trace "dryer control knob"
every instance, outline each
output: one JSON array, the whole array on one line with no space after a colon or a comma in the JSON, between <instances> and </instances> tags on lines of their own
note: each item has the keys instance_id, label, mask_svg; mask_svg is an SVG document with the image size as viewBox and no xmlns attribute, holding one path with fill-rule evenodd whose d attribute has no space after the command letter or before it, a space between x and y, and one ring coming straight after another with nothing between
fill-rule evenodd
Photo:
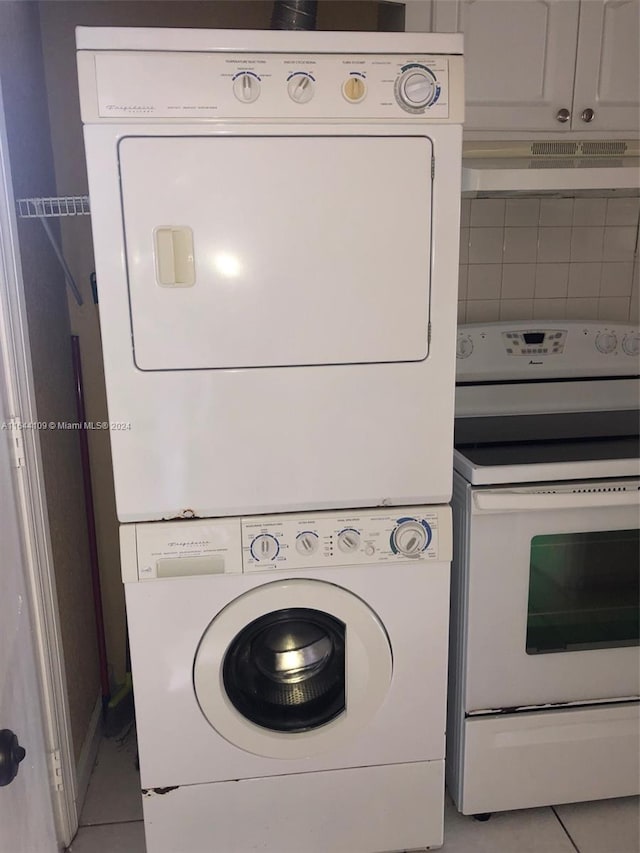
<instances>
[{"instance_id":1,"label":"dryer control knob","mask_svg":"<svg viewBox=\"0 0 640 853\"><path fill-rule=\"evenodd\" d=\"M289 80L287 86L289 97L296 103L302 104L310 101L314 94L315 83L313 79L306 74L300 73L295 73Z\"/></svg>"},{"instance_id":2,"label":"dryer control knob","mask_svg":"<svg viewBox=\"0 0 640 853\"><path fill-rule=\"evenodd\" d=\"M424 66L415 65L405 69L397 79L395 87L396 98L400 106L411 112L421 112L435 101L439 92L439 88L432 72Z\"/></svg>"},{"instance_id":3,"label":"dryer control knob","mask_svg":"<svg viewBox=\"0 0 640 853\"><path fill-rule=\"evenodd\" d=\"M640 337L638 333L632 333L625 336L622 342L622 349L627 355L637 357L640 353Z\"/></svg>"},{"instance_id":4,"label":"dryer control knob","mask_svg":"<svg viewBox=\"0 0 640 853\"><path fill-rule=\"evenodd\" d=\"M280 549L280 545L277 539L272 534L260 534L254 538L251 544L250 549L252 557L258 561L273 561L278 554Z\"/></svg>"},{"instance_id":5,"label":"dryer control knob","mask_svg":"<svg viewBox=\"0 0 640 853\"><path fill-rule=\"evenodd\" d=\"M352 103L359 103L365 98L366 92L366 84L363 78L356 76L351 76L343 83L342 92L346 100Z\"/></svg>"},{"instance_id":6,"label":"dryer control knob","mask_svg":"<svg viewBox=\"0 0 640 853\"><path fill-rule=\"evenodd\" d=\"M391 536L391 544L392 548L395 552L407 557L416 557L427 548L431 540L431 529L425 521L419 521L415 519L401 519Z\"/></svg>"},{"instance_id":7,"label":"dryer control knob","mask_svg":"<svg viewBox=\"0 0 640 853\"><path fill-rule=\"evenodd\" d=\"M240 101L246 103L253 103L259 97L261 88L260 80L256 75L246 72L238 75L233 81L233 91L236 98Z\"/></svg>"},{"instance_id":8,"label":"dryer control knob","mask_svg":"<svg viewBox=\"0 0 640 853\"><path fill-rule=\"evenodd\" d=\"M605 331L599 334L596 338L595 345L598 351L604 354L609 354L615 351L618 343L617 336L612 332Z\"/></svg>"}]
</instances>

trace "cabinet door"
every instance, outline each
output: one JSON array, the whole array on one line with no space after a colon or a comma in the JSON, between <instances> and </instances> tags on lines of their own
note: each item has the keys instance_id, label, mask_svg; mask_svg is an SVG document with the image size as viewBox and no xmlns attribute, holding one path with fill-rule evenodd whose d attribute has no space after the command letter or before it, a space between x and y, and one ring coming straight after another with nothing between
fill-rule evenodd
<instances>
[{"instance_id":1,"label":"cabinet door","mask_svg":"<svg viewBox=\"0 0 640 853\"><path fill-rule=\"evenodd\" d=\"M579 8L578 0L434 0L434 31L464 33L466 104L465 129L470 130L491 130L514 131L536 130L559 131L570 129L570 121L560 122L556 117L560 109L571 110Z\"/></svg>"},{"instance_id":2,"label":"cabinet door","mask_svg":"<svg viewBox=\"0 0 640 853\"><path fill-rule=\"evenodd\" d=\"M573 117L572 125L575 130L637 131L640 124L640 51L639 47L640 19L640 0L584 0L581 4ZM592 118L586 111L593 110Z\"/></svg>"}]
</instances>

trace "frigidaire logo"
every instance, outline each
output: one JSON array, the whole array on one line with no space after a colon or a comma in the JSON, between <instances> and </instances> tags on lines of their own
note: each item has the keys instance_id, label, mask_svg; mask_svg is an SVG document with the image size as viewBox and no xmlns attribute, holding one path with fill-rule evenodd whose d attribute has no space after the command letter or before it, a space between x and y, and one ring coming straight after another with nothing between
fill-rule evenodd
<instances>
[{"instance_id":1,"label":"frigidaire logo","mask_svg":"<svg viewBox=\"0 0 640 853\"><path fill-rule=\"evenodd\" d=\"M107 104L105 109L110 111L117 110L142 111L150 111L155 108L151 105L127 105Z\"/></svg>"},{"instance_id":2,"label":"frigidaire logo","mask_svg":"<svg viewBox=\"0 0 640 853\"><path fill-rule=\"evenodd\" d=\"M541 361L530 360L529 363L531 365L541 365L544 363Z\"/></svg>"},{"instance_id":3,"label":"frigidaire logo","mask_svg":"<svg viewBox=\"0 0 640 853\"><path fill-rule=\"evenodd\" d=\"M207 540L203 540L199 541L179 541L181 542L173 541L168 543L169 547L185 547L204 546L209 544Z\"/></svg>"}]
</instances>

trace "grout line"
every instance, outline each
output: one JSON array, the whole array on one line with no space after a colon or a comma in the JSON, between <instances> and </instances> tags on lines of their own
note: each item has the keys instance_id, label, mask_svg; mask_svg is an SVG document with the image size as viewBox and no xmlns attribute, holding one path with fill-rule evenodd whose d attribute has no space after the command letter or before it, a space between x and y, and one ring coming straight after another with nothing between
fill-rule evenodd
<instances>
[{"instance_id":1,"label":"grout line","mask_svg":"<svg viewBox=\"0 0 640 853\"><path fill-rule=\"evenodd\" d=\"M557 819L570 841L576 852L576 853L580 853L579 849L577 845L556 810L555 806L551 806L551 810L552 810Z\"/></svg>"}]
</instances>

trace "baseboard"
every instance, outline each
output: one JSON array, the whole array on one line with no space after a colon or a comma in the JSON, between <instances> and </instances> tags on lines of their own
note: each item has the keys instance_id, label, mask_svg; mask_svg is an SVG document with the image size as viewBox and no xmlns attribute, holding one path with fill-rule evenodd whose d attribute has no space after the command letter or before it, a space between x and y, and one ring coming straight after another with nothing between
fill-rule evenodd
<instances>
[{"instance_id":1,"label":"baseboard","mask_svg":"<svg viewBox=\"0 0 640 853\"><path fill-rule=\"evenodd\" d=\"M91 717L86 736L82 746L76 769L76 784L77 794L76 801L78 818L81 814L90 779L95 763L102 734L102 698L99 694Z\"/></svg>"}]
</instances>

